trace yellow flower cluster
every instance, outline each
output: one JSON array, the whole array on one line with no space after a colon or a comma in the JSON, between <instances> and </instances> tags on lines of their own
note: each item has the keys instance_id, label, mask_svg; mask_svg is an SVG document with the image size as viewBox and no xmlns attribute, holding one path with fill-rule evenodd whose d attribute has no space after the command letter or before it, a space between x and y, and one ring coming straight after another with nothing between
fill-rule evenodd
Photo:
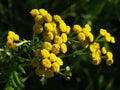
<instances>
[{"instance_id":1,"label":"yellow flower cluster","mask_svg":"<svg viewBox=\"0 0 120 90\"><path fill-rule=\"evenodd\" d=\"M36 65L36 74L39 75L43 75L43 73L46 77L50 77L54 76L54 72L56 72L56 73L60 71L60 66L64 65L63 64L63 60L62 62L61 58L57 57L58 54L61 53L65 54L67 51L67 47L66 43L68 39L67 40L67 35L70 34L71 29L70 26L66 25L66 24L59 15L53 15L53 16L44 9L32 9L30 12L30 14L34 17L35 23L33 27L33 30L36 35L38 34L39 35L40 33L44 41L42 45L42 50L36 50L35 53L35 59L32 60L31 63L34 68ZM40 58L38 57L42 57L42 60L39 61L38 59L37 61L41 62L39 63L41 64L36 63L36 62L36 58ZM51 73L50 76L46 75L46 71L47 73L49 72ZM40 69L45 69L43 70L38 70ZM42 73L41 73L38 71L42 71Z\"/></svg>"},{"instance_id":2,"label":"yellow flower cluster","mask_svg":"<svg viewBox=\"0 0 120 90\"><path fill-rule=\"evenodd\" d=\"M100 35L103 36L104 36L105 40L108 42L115 43L115 39L112 35L111 37L111 34L107 32L108 31L104 29L100 29Z\"/></svg>"},{"instance_id":3,"label":"yellow flower cluster","mask_svg":"<svg viewBox=\"0 0 120 90\"><path fill-rule=\"evenodd\" d=\"M77 24L73 26L73 30L77 35L78 40L81 42L83 47L88 47L88 43L91 42L93 42L94 38L93 34L90 32L91 30L90 24L89 26L87 23L83 29L79 24L78 26Z\"/></svg>"},{"instance_id":4,"label":"yellow flower cluster","mask_svg":"<svg viewBox=\"0 0 120 90\"><path fill-rule=\"evenodd\" d=\"M101 58L103 55L107 57L105 58L102 59L105 59L106 61L106 63L109 67L112 63L113 65L114 59L113 61L113 56L112 52L108 51L107 51L105 47L102 47L100 50L100 44L95 42L92 44L90 44L90 48L89 46L91 53L92 57L92 61L94 65L98 65L102 62L101 61L102 58Z\"/></svg>"},{"instance_id":5,"label":"yellow flower cluster","mask_svg":"<svg viewBox=\"0 0 120 90\"><path fill-rule=\"evenodd\" d=\"M18 35L12 31L9 31L8 34L7 39L6 46L13 49L13 50L17 50L16 43L14 42L19 40L19 35Z\"/></svg>"}]
</instances>

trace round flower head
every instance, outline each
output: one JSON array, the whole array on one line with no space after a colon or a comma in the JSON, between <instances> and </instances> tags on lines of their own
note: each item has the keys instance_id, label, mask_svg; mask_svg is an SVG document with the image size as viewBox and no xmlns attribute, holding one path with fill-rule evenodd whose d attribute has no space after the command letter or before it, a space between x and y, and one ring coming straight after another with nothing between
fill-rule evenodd
<instances>
[{"instance_id":1,"label":"round flower head","mask_svg":"<svg viewBox=\"0 0 120 90\"><path fill-rule=\"evenodd\" d=\"M53 44L51 52L55 54L59 54L60 52L60 48L59 44Z\"/></svg>"},{"instance_id":2,"label":"round flower head","mask_svg":"<svg viewBox=\"0 0 120 90\"><path fill-rule=\"evenodd\" d=\"M48 42L49 42L54 39L54 37L53 32L44 32L43 35L44 40Z\"/></svg>"},{"instance_id":3,"label":"round flower head","mask_svg":"<svg viewBox=\"0 0 120 90\"><path fill-rule=\"evenodd\" d=\"M67 34L66 33L62 33L61 36L63 44L64 43L68 42L67 41Z\"/></svg>"},{"instance_id":4,"label":"round flower head","mask_svg":"<svg viewBox=\"0 0 120 90\"><path fill-rule=\"evenodd\" d=\"M44 9L39 9L39 13L43 16L44 16L49 13Z\"/></svg>"},{"instance_id":5,"label":"round flower head","mask_svg":"<svg viewBox=\"0 0 120 90\"><path fill-rule=\"evenodd\" d=\"M61 44L62 42L62 37L61 37L57 35L56 35L54 39L54 43L57 44Z\"/></svg>"},{"instance_id":6,"label":"round flower head","mask_svg":"<svg viewBox=\"0 0 120 90\"><path fill-rule=\"evenodd\" d=\"M35 34L40 34L43 30L43 28L41 24L35 23L33 27L33 30Z\"/></svg>"},{"instance_id":7,"label":"round flower head","mask_svg":"<svg viewBox=\"0 0 120 90\"><path fill-rule=\"evenodd\" d=\"M110 33L106 33L105 38L106 41L109 42L111 41L111 37Z\"/></svg>"},{"instance_id":8,"label":"round flower head","mask_svg":"<svg viewBox=\"0 0 120 90\"><path fill-rule=\"evenodd\" d=\"M66 28L67 28L66 33L67 35L70 34L71 30L70 26L67 25Z\"/></svg>"},{"instance_id":9,"label":"round flower head","mask_svg":"<svg viewBox=\"0 0 120 90\"><path fill-rule=\"evenodd\" d=\"M110 65L114 63L114 60L112 59L107 59L106 62L107 65L110 66L112 66Z\"/></svg>"},{"instance_id":10,"label":"round flower head","mask_svg":"<svg viewBox=\"0 0 120 90\"><path fill-rule=\"evenodd\" d=\"M50 53L49 59L51 62L55 62L57 57L54 53Z\"/></svg>"},{"instance_id":11,"label":"round flower head","mask_svg":"<svg viewBox=\"0 0 120 90\"><path fill-rule=\"evenodd\" d=\"M50 54L48 50L44 49L42 49L41 52L42 57L44 58L48 58Z\"/></svg>"},{"instance_id":12,"label":"round flower head","mask_svg":"<svg viewBox=\"0 0 120 90\"><path fill-rule=\"evenodd\" d=\"M67 45L63 43L60 45L61 51L64 55L67 51Z\"/></svg>"},{"instance_id":13,"label":"round flower head","mask_svg":"<svg viewBox=\"0 0 120 90\"><path fill-rule=\"evenodd\" d=\"M58 15L54 15L53 18L55 22L59 22L63 19Z\"/></svg>"},{"instance_id":14,"label":"round flower head","mask_svg":"<svg viewBox=\"0 0 120 90\"><path fill-rule=\"evenodd\" d=\"M61 32L66 32L67 30L66 24L62 19L59 23L59 26L58 26Z\"/></svg>"},{"instance_id":15,"label":"round flower head","mask_svg":"<svg viewBox=\"0 0 120 90\"><path fill-rule=\"evenodd\" d=\"M45 30L48 31L53 31L53 24L51 23L45 23L44 26Z\"/></svg>"},{"instance_id":16,"label":"round flower head","mask_svg":"<svg viewBox=\"0 0 120 90\"><path fill-rule=\"evenodd\" d=\"M84 40L85 42L86 37L84 33L83 32L79 32L81 33L78 33L77 37L79 41L83 42Z\"/></svg>"},{"instance_id":17,"label":"round flower head","mask_svg":"<svg viewBox=\"0 0 120 90\"><path fill-rule=\"evenodd\" d=\"M49 52L52 48L52 44L49 42L44 42L42 46L42 48L48 50Z\"/></svg>"},{"instance_id":18,"label":"round flower head","mask_svg":"<svg viewBox=\"0 0 120 90\"><path fill-rule=\"evenodd\" d=\"M42 24L44 21L44 19L42 15L37 15L35 18L35 23L37 23Z\"/></svg>"},{"instance_id":19,"label":"round flower head","mask_svg":"<svg viewBox=\"0 0 120 90\"><path fill-rule=\"evenodd\" d=\"M56 62L61 66L63 66L63 62L61 58L57 57L55 62Z\"/></svg>"},{"instance_id":20,"label":"round flower head","mask_svg":"<svg viewBox=\"0 0 120 90\"><path fill-rule=\"evenodd\" d=\"M43 67L48 68L52 67L51 66L51 63L49 59L43 59L42 62Z\"/></svg>"},{"instance_id":21,"label":"round flower head","mask_svg":"<svg viewBox=\"0 0 120 90\"><path fill-rule=\"evenodd\" d=\"M44 20L47 22L52 22L52 18L51 14L47 13L49 14L47 14L44 16Z\"/></svg>"},{"instance_id":22,"label":"round flower head","mask_svg":"<svg viewBox=\"0 0 120 90\"><path fill-rule=\"evenodd\" d=\"M115 37L112 36L111 39L111 43L115 43Z\"/></svg>"},{"instance_id":23,"label":"round flower head","mask_svg":"<svg viewBox=\"0 0 120 90\"><path fill-rule=\"evenodd\" d=\"M105 36L107 32L108 31L104 29L100 29L100 35Z\"/></svg>"},{"instance_id":24,"label":"round flower head","mask_svg":"<svg viewBox=\"0 0 120 90\"><path fill-rule=\"evenodd\" d=\"M91 28L89 24L85 24L85 28L82 28L89 32L91 31Z\"/></svg>"},{"instance_id":25,"label":"round flower head","mask_svg":"<svg viewBox=\"0 0 120 90\"><path fill-rule=\"evenodd\" d=\"M39 11L36 9L32 9L30 12L30 14L34 17L38 15L39 15Z\"/></svg>"},{"instance_id":26,"label":"round flower head","mask_svg":"<svg viewBox=\"0 0 120 90\"><path fill-rule=\"evenodd\" d=\"M93 34L91 33L89 33L88 37L90 42L93 42L94 38Z\"/></svg>"},{"instance_id":27,"label":"round flower head","mask_svg":"<svg viewBox=\"0 0 120 90\"><path fill-rule=\"evenodd\" d=\"M104 54L108 53L107 52L106 48L104 47L102 47L101 52Z\"/></svg>"},{"instance_id":28,"label":"round flower head","mask_svg":"<svg viewBox=\"0 0 120 90\"><path fill-rule=\"evenodd\" d=\"M60 65L56 62L55 61L52 65L52 70L55 72L59 72L60 70Z\"/></svg>"},{"instance_id":29,"label":"round flower head","mask_svg":"<svg viewBox=\"0 0 120 90\"><path fill-rule=\"evenodd\" d=\"M76 25L73 26L73 31L76 33L80 33L82 30L81 26L76 24Z\"/></svg>"},{"instance_id":30,"label":"round flower head","mask_svg":"<svg viewBox=\"0 0 120 90\"><path fill-rule=\"evenodd\" d=\"M106 54L108 60L112 60L113 59L113 55L112 52L108 51Z\"/></svg>"}]
</instances>

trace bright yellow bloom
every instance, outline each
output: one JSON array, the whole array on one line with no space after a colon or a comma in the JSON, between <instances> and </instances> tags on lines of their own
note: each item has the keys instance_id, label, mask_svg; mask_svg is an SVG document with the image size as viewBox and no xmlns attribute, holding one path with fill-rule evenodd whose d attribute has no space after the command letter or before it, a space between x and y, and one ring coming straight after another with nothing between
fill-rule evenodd
<instances>
[{"instance_id":1,"label":"bright yellow bloom","mask_svg":"<svg viewBox=\"0 0 120 90\"><path fill-rule=\"evenodd\" d=\"M34 17L38 15L39 15L39 11L36 9L32 9L30 12L30 14Z\"/></svg>"},{"instance_id":2,"label":"bright yellow bloom","mask_svg":"<svg viewBox=\"0 0 120 90\"><path fill-rule=\"evenodd\" d=\"M44 20L47 22L52 22L52 17L49 13L44 16Z\"/></svg>"},{"instance_id":3,"label":"bright yellow bloom","mask_svg":"<svg viewBox=\"0 0 120 90\"><path fill-rule=\"evenodd\" d=\"M18 41L19 39L19 35L15 34L14 37L14 41Z\"/></svg>"},{"instance_id":4,"label":"bright yellow bloom","mask_svg":"<svg viewBox=\"0 0 120 90\"><path fill-rule=\"evenodd\" d=\"M76 25L73 26L73 31L76 33L80 33L82 30L81 26L76 24Z\"/></svg>"},{"instance_id":5,"label":"bright yellow bloom","mask_svg":"<svg viewBox=\"0 0 120 90\"><path fill-rule=\"evenodd\" d=\"M112 52L108 51L106 54L108 60L112 60L113 59L113 55Z\"/></svg>"},{"instance_id":6,"label":"bright yellow bloom","mask_svg":"<svg viewBox=\"0 0 120 90\"><path fill-rule=\"evenodd\" d=\"M57 58L57 57L54 53L50 53L49 59L51 62L55 62Z\"/></svg>"},{"instance_id":7,"label":"bright yellow bloom","mask_svg":"<svg viewBox=\"0 0 120 90\"><path fill-rule=\"evenodd\" d=\"M49 32L49 31L53 31L53 24L51 23L45 23L44 26L45 30Z\"/></svg>"},{"instance_id":8,"label":"bright yellow bloom","mask_svg":"<svg viewBox=\"0 0 120 90\"><path fill-rule=\"evenodd\" d=\"M110 43L115 43L115 37L112 36L110 41L112 42Z\"/></svg>"},{"instance_id":9,"label":"bright yellow bloom","mask_svg":"<svg viewBox=\"0 0 120 90\"><path fill-rule=\"evenodd\" d=\"M66 32L67 30L66 24L62 19L59 23L59 26L58 26L61 32Z\"/></svg>"},{"instance_id":10,"label":"bright yellow bloom","mask_svg":"<svg viewBox=\"0 0 120 90\"><path fill-rule=\"evenodd\" d=\"M67 34L66 33L62 33L61 36L63 44L64 43L68 42L67 41Z\"/></svg>"},{"instance_id":11,"label":"bright yellow bloom","mask_svg":"<svg viewBox=\"0 0 120 90\"><path fill-rule=\"evenodd\" d=\"M61 58L57 57L55 62L56 62L61 66L63 66L63 62Z\"/></svg>"},{"instance_id":12,"label":"bright yellow bloom","mask_svg":"<svg viewBox=\"0 0 120 90\"><path fill-rule=\"evenodd\" d=\"M105 35L105 39L108 43L109 42L111 41L111 37L110 33L106 33Z\"/></svg>"},{"instance_id":13,"label":"bright yellow bloom","mask_svg":"<svg viewBox=\"0 0 120 90\"><path fill-rule=\"evenodd\" d=\"M100 35L105 36L107 32L107 30L105 29L100 29Z\"/></svg>"},{"instance_id":14,"label":"bright yellow bloom","mask_svg":"<svg viewBox=\"0 0 120 90\"><path fill-rule=\"evenodd\" d=\"M107 52L106 48L104 47L102 47L101 52L104 54L108 53Z\"/></svg>"},{"instance_id":15,"label":"bright yellow bloom","mask_svg":"<svg viewBox=\"0 0 120 90\"><path fill-rule=\"evenodd\" d=\"M83 32L79 32L81 33L78 33L77 37L79 41L83 42L84 40L85 42L86 37L84 33Z\"/></svg>"},{"instance_id":16,"label":"bright yellow bloom","mask_svg":"<svg viewBox=\"0 0 120 90\"><path fill-rule=\"evenodd\" d=\"M110 65L114 63L114 60L112 59L107 59L106 62L107 65L110 66L112 66Z\"/></svg>"},{"instance_id":17,"label":"bright yellow bloom","mask_svg":"<svg viewBox=\"0 0 120 90\"><path fill-rule=\"evenodd\" d=\"M18 41L19 39L19 34L18 36L15 32L11 31L8 31L8 33L7 40L10 41L8 40L13 41Z\"/></svg>"},{"instance_id":18,"label":"bright yellow bloom","mask_svg":"<svg viewBox=\"0 0 120 90\"><path fill-rule=\"evenodd\" d=\"M42 48L48 50L48 51L52 50L52 44L49 42L44 42L42 46Z\"/></svg>"},{"instance_id":19,"label":"bright yellow bloom","mask_svg":"<svg viewBox=\"0 0 120 90\"><path fill-rule=\"evenodd\" d=\"M55 54L59 54L60 52L60 48L59 44L53 44L51 52Z\"/></svg>"},{"instance_id":20,"label":"bright yellow bloom","mask_svg":"<svg viewBox=\"0 0 120 90\"><path fill-rule=\"evenodd\" d=\"M60 65L56 62L55 61L52 65L52 70L55 72L59 72L60 70Z\"/></svg>"},{"instance_id":21,"label":"bright yellow bloom","mask_svg":"<svg viewBox=\"0 0 120 90\"><path fill-rule=\"evenodd\" d=\"M48 59L43 59L41 63L42 63L43 67L47 68L51 68L51 61Z\"/></svg>"},{"instance_id":22,"label":"bright yellow bloom","mask_svg":"<svg viewBox=\"0 0 120 90\"><path fill-rule=\"evenodd\" d=\"M45 76L46 78L50 78L54 77L54 71L51 69L47 69L45 72Z\"/></svg>"},{"instance_id":23,"label":"bright yellow bloom","mask_svg":"<svg viewBox=\"0 0 120 90\"><path fill-rule=\"evenodd\" d=\"M91 28L89 24L85 24L85 27L82 29L89 32L91 31Z\"/></svg>"},{"instance_id":24,"label":"bright yellow bloom","mask_svg":"<svg viewBox=\"0 0 120 90\"><path fill-rule=\"evenodd\" d=\"M70 34L71 30L70 26L67 25L66 28L67 28L66 33L67 35Z\"/></svg>"},{"instance_id":25,"label":"bright yellow bloom","mask_svg":"<svg viewBox=\"0 0 120 90\"><path fill-rule=\"evenodd\" d=\"M31 61L31 63L32 67L36 67L40 65L40 63L38 59L39 58L33 58Z\"/></svg>"},{"instance_id":26,"label":"bright yellow bloom","mask_svg":"<svg viewBox=\"0 0 120 90\"><path fill-rule=\"evenodd\" d=\"M42 49L41 52L42 57L44 58L48 58L50 55L49 51L45 49Z\"/></svg>"},{"instance_id":27,"label":"bright yellow bloom","mask_svg":"<svg viewBox=\"0 0 120 90\"><path fill-rule=\"evenodd\" d=\"M39 9L39 13L43 16L44 16L49 13L44 9Z\"/></svg>"},{"instance_id":28,"label":"bright yellow bloom","mask_svg":"<svg viewBox=\"0 0 120 90\"><path fill-rule=\"evenodd\" d=\"M43 24L44 20L43 16L41 15L37 15L35 18L35 23Z\"/></svg>"},{"instance_id":29,"label":"bright yellow bloom","mask_svg":"<svg viewBox=\"0 0 120 90\"><path fill-rule=\"evenodd\" d=\"M35 23L33 27L33 30L35 34L40 34L43 30L43 28L41 24Z\"/></svg>"},{"instance_id":30,"label":"bright yellow bloom","mask_svg":"<svg viewBox=\"0 0 120 90\"><path fill-rule=\"evenodd\" d=\"M94 38L93 34L91 33L89 33L88 37L90 42L93 42Z\"/></svg>"},{"instance_id":31,"label":"bright yellow bloom","mask_svg":"<svg viewBox=\"0 0 120 90\"><path fill-rule=\"evenodd\" d=\"M90 44L90 50L91 52L95 52L100 49L100 44L95 42L96 43Z\"/></svg>"},{"instance_id":32,"label":"bright yellow bloom","mask_svg":"<svg viewBox=\"0 0 120 90\"><path fill-rule=\"evenodd\" d=\"M44 40L48 42L49 42L54 39L54 37L53 32L44 32L43 35Z\"/></svg>"},{"instance_id":33,"label":"bright yellow bloom","mask_svg":"<svg viewBox=\"0 0 120 90\"><path fill-rule=\"evenodd\" d=\"M55 22L59 22L63 19L58 15L54 15L53 18Z\"/></svg>"},{"instance_id":34,"label":"bright yellow bloom","mask_svg":"<svg viewBox=\"0 0 120 90\"><path fill-rule=\"evenodd\" d=\"M63 43L60 45L61 52L64 54L67 52L67 45Z\"/></svg>"},{"instance_id":35,"label":"bright yellow bloom","mask_svg":"<svg viewBox=\"0 0 120 90\"><path fill-rule=\"evenodd\" d=\"M61 37L57 35L56 35L54 39L54 43L57 44L62 44L62 37Z\"/></svg>"}]
</instances>

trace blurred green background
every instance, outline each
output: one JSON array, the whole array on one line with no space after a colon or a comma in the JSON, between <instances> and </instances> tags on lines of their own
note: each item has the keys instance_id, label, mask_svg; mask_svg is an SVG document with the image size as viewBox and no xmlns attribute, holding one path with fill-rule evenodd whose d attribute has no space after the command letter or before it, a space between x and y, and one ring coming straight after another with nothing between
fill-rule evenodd
<instances>
[{"instance_id":1,"label":"blurred green background","mask_svg":"<svg viewBox=\"0 0 120 90\"><path fill-rule=\"evenodd\" d=\"M73 75L70 81L66 81L66 80L60 77L56 77L54 78L48 79L47 84L43 85L39 82L39 77L35 76L30 78L25 84L26 84L25 90L81 90L120 90L120 59L119 61L120 55L119 57L120 49L120 0L0 0L0 42L4 43L6 39L5 37L8 30L12 30L14 31L22 37L20 38L31 39L32 33L32 27L34 23L33 17L29 14L30 10L34 8L43 8L53 15L55 14L59 14L64 19L66 23L72 27L74 23L75 24L79 24L83 26L87 23L91 25L92 27L92 31L96 36L99 32L99 28L104 28L108 30L116 39L116 43L114 44L110 44L110 48L114 55L114 64L110 67L106 65L103 62L102 64L98 66L94 66L88 62L86 61L81 61L76 63L75 69L73 69ZM4 85L0 83L0 90L2 90ZM76 60L81 58L77 57ZM1 47L2 43L0 43Z\"/></svg>"}]
</instances>

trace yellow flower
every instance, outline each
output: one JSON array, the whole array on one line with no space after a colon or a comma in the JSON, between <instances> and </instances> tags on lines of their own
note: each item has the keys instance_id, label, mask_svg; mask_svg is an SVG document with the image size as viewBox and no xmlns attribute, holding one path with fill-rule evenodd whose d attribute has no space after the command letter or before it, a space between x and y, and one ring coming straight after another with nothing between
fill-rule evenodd
<instances>
[{"instance_id":1,"label":"yellow flower","mask_svg":"<svg viewBox=\"0 0 120 90\"><path fill-rule=\"evenodd\" d=\"M30 14L34 17L38 15L39 15L39 11L36 9L32 9L30 12Z\"/></svg>"},{"instance_id":2,"label":"yellow flower","mask_svg":"<svg viewBox=\"0 0 120 90\"><path fill-rule=\"evenodd\" d=\"M47 69L45 72L45 76L46 78L50 78L54 77L54 71L51 69Z\"/></svg>"},{"instance_id":3,"label":"yellow flower","mask_svg":"<svg viewBox=\"0 0 120 90\"><path fill-rule=\"evenodd\" d=\"M39 13L43 16L44 16L49 13L44 9L39 9Z\"/></svg>"},{"instance_id":4,"label":"yellow flower","mask_svg":"<svg viewBox=\"0 0 120 90\"><path fill-rule=\"evenodd\" d=\"M108 53L107 52L106 48L104 47L102 47L101 52L104 54Z\"/></svg>"},{"instance_id":5,"label":"yellow flower","mask_svg":"<svg viewBox=\"0 0 120 90\"><path fill-rule=\"evenodd\" d=\"M12 48L12 49L17 51L17 48L16 43L10 42L12 41L7 41L6 44L7 47Z\"/></svg>"},{"instance_id":6,"label":"yellow flower","mask_svg":"<svg viewBox=\"0 0 120 90\"><path fill-rule=\"evenodd\" d=\"M76 25L73 26L73 31L76 33L80 33L82 30L81 26L76 24Z\"/></svg>"},{"instance_id":7,"label":"yellow flower","mask_svg":"<svg viewBox=\"0 0 120 90\"><path fill-rule=\"evenodd\" d=\"M108 51L106 54L108 60L112 60L113 59L113 55L112 52Z\"/></svg>"},{"instance_id":8,"label":"yellow flower","mask_svg":"<svg viewBox=\"0 0 120 90\"><path fill-rule=\"evenodd\" d=\"M105 29L100 29L100 35L105 36L107 32L107 30Z\"/></svg>"},{"instance_id":9,"label":"yellow flower","mask_svg":"<svg viewBox=\"0 0 120 90\"><path fill-rule=\"evenodd\" d=\"M83 28L83 30L86 29L84 30L90 32L91 30L91 28L89 24L85 24L85 28Z\"/></svg>"},{"instance_id":10,"label":"yellow flower","mask_svg":"<svg viewBox=\"0 0 120 90\"><path fill-rule=\"evenodd\" d=\"M54 43L57 44L61 44L62 42L62 37L61 37L57 35L56 35L54 39Z\"/></svg>"},{"instance_id":11,"label":"yellow flower","mask_svg":"<svg viewBox=\"0 0 120 90\"><path fill-rule=\"evenodd\" d=\"M86 37L84 33L83 32L79 32L81 33L78 33L77 37L79 41L83 42L84 40L85 42Z\"/></svg>"},{"instance_id":12,"label":"yellow flower","mask_svg":"<svg viewBox=\"0 0 120 90\"><path fill-rule=\"evenodd\" d=\"M50 55L49 51L45 49L42 49L41 52L42 57L44 58L48 58Z\"/></svg>"},{"instance_id":13,"label":"yellow flower","mask_svg":"<svg viewBox=\"0 0 120 90\"><path fill-rule=\"evenodd\" d=\"M41 24L35 23L33 26L33 30L35 34L40 34L43 30L43 28Z\"/></svg>"},{"instance_id":14,"label":"yellow flower","mask_svg":"<svg viewBox=\"0 0 120 90\"><path fill-rule=\"evenodd\" d=\"M63 19L58 15L54 15L53 18L55 22L59 22Z\"/></svg>"},{"instance_id":15,"label":"yellow flower","mask_svg":"<svg viewBox=\"0 0 120 90\"><path fill-rule=\"evenodd\" d=\"M19 35L15 34L14 36L14 40L17 41L19 40Z\"/></svg>"},{"instance_id":16,"label":"yellow flower","mask_svg":"<svg viewBox=\"0 0 120 90\"><path fill-rule=\"evenodd\" d=\"M91 52L95 52L100 49L100 44L95 42L92 44L90 44L90 50Z\"/></svg>"},{"instance_id":17,"label":"yellow flower","mask_svg":"<svg viewBox=\"0 0 120 90\"><path fill-rule=\"evenodd\" d=\"M57 57L54 53L50 53L49 59L51 62L55 62L57 58Z\"/></svg>"},{"instance_id":18,"label":"yellow flower","mask_svg":"<svg viewBox=\"0 0 120 90\"><path fill-rule=\"evenodd\" d=\"M52 44L49 42L44 42L42 46L42 48L48 50L48 51L52 50Z\"/></svg>"},{"instance_id":19,"label":"yellow flower","mask_svg":"<svg viewBox=\"0 0 120 90\"><path fill-rule=\"evenodd\" d=\"M45 30L48 31L53 31L53 24L51 23L45 23L44 26Z\"/></svg>"},{"instance_id":20,"label":"yellow flower","mask_svg":"<svg viewBox=\"0 0 120 90\"><path fill-rule=\"evenodd\" d=\"M56 62L61 66L63 66L63 62L61 58L57 57L55 62Z\"/></svg>"},{"instance_id":21,"label":"yellow flower","mask_svg":"<svg viewBox=\"0 0 120 90\"><path fill-rule=\"evenodd\" d=\"M106 33L105 35L105 39L108 43L109 42L111 41L111 37L110 33Z\"/></svg>"},{"instance_id":22,"label":"yellow flower","mask_svg":"<svg viewBox=\"0 0 120 90\"><path fill-rule=\"evenodd\" d=\"M63 44L64 43L68 42L67 41L67 37L66 33L62 33L61 36Z\"/></svg>"},{"instance_id":23,"label":"yellow flower","mask_svg":"<svg viewBox=\"0 0 120 90\"><path fill-rule=\"evenodd\" d=\"M7 40L10 41L18 41L19 39L19 35L18 35L12 31L8 31L8 33Z\"/></svg>"},{"instance_id":24,"label":"yellow flower","mask_svg":"<svg viewBox=\"0 0 120 90\"><path fill-rule=\"evenodd\" d=\"M44 32L43 35L44 40L48 42L49 42L54 39L54 37L53 32Z\"/></svg>"},{"instance_id":25,"label":"yellow flower","mask_svg":"<svg viewBox=\"0 0 120 90\"><path fill-rule=\"evenodd\" d=\"M61 51L64 55L67 51L67 45L63 43L60 45Z\"/></svg>"},{"instance_id":26,"label":"yellow flower","mask_svg":"<svg viewBox=\"0 0 120 90\"><path fill-rule=\"evenodd\" d=\"M48 13L44 16L44 20L47 22L52 22L52 16Z\"/></svg>"},{"instance_id":27,"label":"yellow flower","mask_svg":"<svg viewBox=\"0 0 120 90\"><path fill-rule=\"evenodd\" d=\"M59 54L60 52L60 48L59 44L53 44L51 52L55 54Z\"/></svg>"},{"instance_id":28,"label":"yellow flower","mask_svg":"<svg viewBox=\"0 0 120 90\"><path fill-rule=\"evenodd\" d=\"M62 19L59 23L59 26L58 26L61 32L66 32L67 30L66 24Z\"/></svg>"},{"instance_id":29,"label":"yellow flower","mask_svg":"<svg viewBox=\"0 0 120 90\"><path fill-rule=\"evenodd\" d=\"M107 65L110 66L112 66L110 65L114 63L114 60L112 59L107 59L106 62Z\"/></svg>"},{"instance_id":30,"label":"yellow flower","mask_svg":"<svg viewBox=\"0 0 120 90\"><path fill-rule=\"evenodd\" d=\"M31 61L31 63L32 67L36 67L39 66L40 62L39 62L38 58L33 58Z\"/></svg>"},{"instance_id":31,"label":"yellow flower","mask_svg":"<svg viewBox=\"0 0 120 90\"><path fill-rule=\"evenodd\" d=\"M94 38L93 34L91 33L89 33L88 37L90 42L93 42Z\"/></svg>"},{"instance_id":32,"label":"yellow flower","mask_svg":"<svg viewBox=\"0 0 120 90\"><path fill-rule=\"evenodd\" d=\"M115 37L112 36L110 41L112 42L110 43L115 43Z\"/></svg>"},{"instance_id":33,"label":"yellow flower","mask_svg":"<svg viewBox=\"0 0 120 90\"><path fill-rule=\"evenodd\" d=\"M47 68L51 68L51 63L49 59L43 59L41 63L42 63L43 67Z\"/></svg>"},{"instance_id":34,"label":"yellow flower","mask_svg":"<svg viewBox=\"0 0 120 90\"><path fill-rule=\"evenodd\" d=\"M66 33L67 35L70 34L71 30L70 26L67 25L66 28L67 28Z\"/></svg>"},{"instance_id":35,"label":"yellow flower","mask_svg":"<svg viewBox=\"0 0 120 90\"><path fill-rule=\"evenodd\" d=\"M56 62L55 61L52 65L52 70L55 72L59 72L60 70L60 65Z\"/></svg>"},{"instance_id":36,"label":"yellow flower","mask_svg":"<svg viewBox=\"0 0 120 90\"><path fill-rule=\"evenodd\" d=\"M35 23L43 24L44 20L43 16L41 15L37 15L35 18Z\"/></svg>"}]
</instances>

